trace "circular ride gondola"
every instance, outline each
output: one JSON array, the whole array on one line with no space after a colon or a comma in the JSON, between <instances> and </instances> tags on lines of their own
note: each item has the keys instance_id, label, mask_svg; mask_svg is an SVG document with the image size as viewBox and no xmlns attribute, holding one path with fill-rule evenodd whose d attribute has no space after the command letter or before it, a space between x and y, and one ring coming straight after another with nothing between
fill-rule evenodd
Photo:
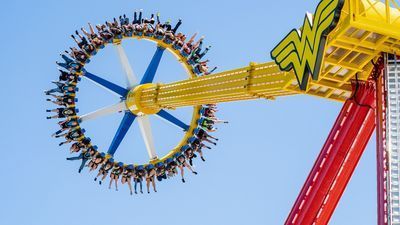
<instances>
[{"instance_id":1,"label":"circular ride gondola","mask_svg":"<svg viewBox=\"0 0 400 225\"><path fill-rule=\"evenodd\" d=\"M65 62L57 62L61 73L59 81L55 82L56 88L46 91L46 95L52 95L54 99L46 99L61 106L55 110L46 110L57 114L46 118L55 118L64 119L58 123L61 129L52 135L56 137L63 137L67 140L59 144L71 144L71 153L77 153L79 156L67 158L69 160L82 160L79 172L87 165L91 170L99 170L97 177L101 177L100 184L109 173L111 178L110 187L113 180L116 184L121 176L122 183L128 182L132 193L130 182L132 178L140 181L145 178L148 182L152 182L155 191L154 181L156 177L158 181L174 176L178 172L176 168L180 168L183 182L185 182L183 175L184 166L197 174L191 167L193 158L199 153L203 161L201 149L206 146L201 142L206 140L216 145L210 138L217 139L207 134L207 130L213 130L214 121L215 105L200 105L193 107L191 122L187 125L165 110L142 108L139 103L140 95L140 89L146 86L157 88L157 84L153 82L159 64L165 49L176 58L186 71L189 79L199 76L211 74L215 69L208 71L207 61L200 61L210 48L202 50L203 38L194 43L195 34L190 40L186 40L186 35L175 32L181 24L181 19L174 28L168 22L161 24L158 14L156 23L152 14L151 19L142 19L142 11L138 17L135 11L133 23L125 15L104 24L96 26L97 33L91 24L89 24L89 32L82 28L83 36L77 30L75 35L71 35L79 47L73 47L60 56ZM127 87L121 87L99 76L86 71L85 67L101 49L110 44L116 46L127 80ZM74 106L77 101L76 95L79 90L77 85L84 78L89 80L117 95L121 99L117 104L83 115L79 115L79 110ZM107 152L102 151L85 135L85 131L82 127L86 121L117 112L124 112L123 118ZM159 116L177 126L184 131L184 136L177 146L165 155L160 157L155 153L150 126L149 119L151 115ZM126 163L121 160L114 160L114 154L134 121L138 121L145 143L149 158L147 163L139 165L134 162ZM149 41L156 44L156 50L153 57L142 78L139 83L133 72L121 43L128 38L144 41Z\"/></svg>"}]
</instances>

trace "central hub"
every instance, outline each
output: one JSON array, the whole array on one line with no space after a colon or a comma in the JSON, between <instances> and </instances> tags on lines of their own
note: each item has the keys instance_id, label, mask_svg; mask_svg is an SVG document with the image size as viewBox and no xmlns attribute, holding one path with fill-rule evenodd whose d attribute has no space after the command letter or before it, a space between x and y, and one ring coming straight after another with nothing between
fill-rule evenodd
<instances>
[{"instance_id":1,"label":"central hub","mask_svg":"<svg viewBox=\"0 0 400 225\"><path fill-rule=\"evenodd\" d=\"M161 110L158 108L148 108L144 107L141 103L142 95L145 94L141 91L145 88L149 88L153 87L156 88L157 86L156 84L148 83L149 84L145 84L139 85L131 89L128 94L126 98L126 105L129 110L134 114L138 116L155 114L159 112ZM155 101L155 98L151 100Z\"/></svg>"}]
</instances>

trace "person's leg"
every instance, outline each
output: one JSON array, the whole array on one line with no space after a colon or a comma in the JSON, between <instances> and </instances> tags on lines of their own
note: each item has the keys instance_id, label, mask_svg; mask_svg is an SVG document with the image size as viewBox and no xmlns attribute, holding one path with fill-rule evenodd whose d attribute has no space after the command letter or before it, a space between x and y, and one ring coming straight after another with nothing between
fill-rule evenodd
<instances>
[{"instance_id":1,"label":"person's leg","mask_svg":"<svg viewBox=\"0 0 400 225\"><path fill-rule=\"evenodd\" d=\"M51 94L56 92L61 93L62 93L62 90L58 87L56 88L51 89L47 91L46 90L46 94L50 95Z\"/></svg>"},{"instance_id":2,"label":"person's leg","mask_svg":"<svg viewBox=\"0 0 400 225\"><path fill-rule=\"evenodd\" d=\"M139 182L140 190L140 191L143 195L142 184L142 178Z\"/></svg>"},{"instance_id":3,"label":"person's leg","mask_svg":"<svg viewBox=\"0 0 400 225\"><path fill-rule=\"evenodd\" d=\"M74 61L64 54L61 55L63 59L64 59L67 64L69 64L73 62L74 62Z\"/></svg>"},{"instance_id":4,"label":"person's leg","mask_svg":"<svg viewBox=\"0 0 400 225\"><path fill-rule=\"evenodd\" d=\"M134 179L134 191L136 195L137 193L137 183L138 183L135 177Z\"/></svg>"},{"instance_id":5,"label":"person's leg","mask_svg":"<svg viewBox=\"0 0 400 225\"><path fill-rule=\"evenodd\" d=\"M206 138L203 138L202 141L206 141L212 144L216 145L216 143Z\"/></svg>"},{"instance_id":6,"label":"person's leg","mask_svg":"<svg viewBox=\"0 0 400 225\"><path fill-rule=\"evenodd\" d=\"M218 138L214 137L207 133L206 132L206 136L210 138L218 141Z\"/></svg>"},{"instance_id":7,"label":"person's leg","mask_svg":"<svg viewBox=\"0 0 400 225\"><path fill-rule=\"evenodd\" d=\"M107 176L107 173L104 173L104 174L99 182L100 186L101 185L103 181L104 181Z\"/></svg>"},{"instance_id":8,"label":"person's leg","mask_svg":"<svg viewBox=\"0 0 400 225\"><path fill-rule=\"evenodd\" d=\"M184 174L184 170L182 166L178 167L180 168L181 174L181 178L183 183L185 183Z\"/></svg>"},{"instance_id":9,"label":"person's leg","mask_svg":"<svg viewBox=\"0 0 400 225\"><path fill-rule=\"evenodd\" d=\"M79 168L78 172L79 172L80 174L83 169L88 159L82 159L82 162Z\"/></svg>"},{"instance_id":10,"label":"person's leg","mask_svg":"<svg viewBox=\"0 0 400 225\"><path fill-rule=\"evenodd\" d=\"M109 187L107 188L111 189L112 181L113 183L113 179L112 176L110 180Z\"/></svg>"},{"instance_id":11,"label":"person's leg","mask_svg":"<svg viewBox=\"0 0 400 225\"><path fill-rule=\"evenodd\" d=\"M52 134L53 137L60 134L67 129L64 129L66 128L62 129L61 129Z\"/></svg>"},{"instance_id":12,"label":"person's leg","mask_svg":"<svg viewBox=\"0 0 400 225\"><path fill-rule=\"evenodd\" d=\"M140 25L142 22L142 10L140 10L139 15L138 21Z\"/></svg>"},{"instance_id":13,"label":"person's leg","mask_svg":"<svg viewBox=\"0 0 400 225\"><path fill-rule=\"evenodd\" d=\"M148 177L146 180L147 193L150 193L149 188L150 184L150 180Z\"/></svg>"},{"instance_id":14,"label":"person's leg","mask_svg":"<svg viewBox=\"0 0 400 225\"><path fill-rule=\"evenodd\" d=\"M118 177L115 177L115 186L117 192L118 190Z\"/></svg>"},{"instance_id":15,"label":"person's leg","mask_svg":"<svg viewBox=\"0 0 400 225\"><path fill-rule=\"evenodd\" d=\"M130 195L132 195L133 194L132 189L131 179L130 178L126 181L128 182L128 186L130 191Z\"/></svg>"},{"instance_id":16,"label":"person's leg","mask_svg":"<svg viewBox=\"0 0 400 225\"><path fill-rule=\"evenodd\" d=\"M155 177L153 177L152 180L152 184L154 192L157 192L155 182Z\"/></svg>"},{"instance_id":17,"label":"person's leg","mask_svg":"<svg viewBox=\"0 0 400 225\"><path fill-rule=\"evenodd\" d=\"M66 158L66 160L73 160L71 161L76 160L82 159L82 156L81 155L79 156Z\"/></svg>"}]
</instances>

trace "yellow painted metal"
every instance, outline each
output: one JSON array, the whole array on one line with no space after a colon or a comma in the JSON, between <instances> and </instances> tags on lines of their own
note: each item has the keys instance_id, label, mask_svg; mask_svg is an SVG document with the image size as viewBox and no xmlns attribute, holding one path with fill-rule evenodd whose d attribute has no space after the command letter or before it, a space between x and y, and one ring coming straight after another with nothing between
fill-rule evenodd
<instances>
[{"instance_id":1,"label":"yellow painted metal","mask_svg":"<svg viewBox=\"0 0 400 225\"><path fill-rule=\"evenodd\" d=\"M373 65L371 61L379 57L382 52L395 53L400 51L400 6L393 0L382 1L364 0L346 0L342 9L340 18L336 28L329 33L323 53L319 76L317 80L309 80L308 85L305 91L300 90L298 82L292 71L288 72L281 71L274 62L260 63L261 64L252 63L248 66L211 75L194 78L166 84L159 84L155 87L143 88L140 100L141 107L154 109L161 108L167 108L171 109L200 104L216 103L263 98L272 100L278 97L305 94L342 102L351 96L350 82L358 74L360 80L367 80Z\"/></svg>"}]
</instances>

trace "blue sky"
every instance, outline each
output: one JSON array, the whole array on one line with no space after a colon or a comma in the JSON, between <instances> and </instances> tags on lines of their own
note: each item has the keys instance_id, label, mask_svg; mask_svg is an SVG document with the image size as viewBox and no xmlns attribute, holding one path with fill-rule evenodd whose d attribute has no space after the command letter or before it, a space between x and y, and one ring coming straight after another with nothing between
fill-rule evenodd
<instances>
[{"instance_id":1,"label":"blue sky","mask_svg":"<svg viewBox=\"0 0 400 225\"><path fill-rule=\"evenodd\" d=\"M282 224L292 205L340 109L342 104L307 96L298 96L278 99L274 101L261 100L221 104L219 117L229 120L230 124L221 126L216 134L220 139L217 147L206 152L206 163L195 162L199 176L188 175L184 185L178 178L158 184L159 193L130 196L125 185L117 192L93 182L93 174L77 174L78 162L66 162L67 148L58 148L57 141L49 137L56 128L55 121L46 121L45 109L54 107L44 100L43 90L51 87L50 81L57 79L56 61L59 53L73 44L69 35L88 22L101 23L121 14L132 16L133 10L142 8L147 13L160 11L163 19L170 19L174 22L179 18L183 19L182 31L188 34L196 32L206 36L206 44L212 45L212 49L207 56L220 71L245 66L251 61L260 62L270 61L269 51L293 28L301 25L306 11L314 11L318 1L263 1L259 0L237 1L182 1L126 0L104 1L2 1L0 8L1 33L0 38L2 56L0 62L2 85L0 92L2 98L0 139L2 150L2 163L0 193L2 201L0 212L3 224L45 225L116 224L124 223L147 224L203 225ZM375 141L373 136L331 221L335 225L367 225L376 223ZM121 84L124 79L114 51L111 46L94 57L89 69ZM85 112L116 102L115 97L87 82L82 82L78 107ZM86 124L88 132L101 149L107 147L122 115L115 115ZM152 44L132 41L124 44L136 72L141 76L155 49ZM136 124L128 135L116 157L128 160L144 161L145 150ZM157 148L164 153L183 136L177 129L152 118L152 124L157 127L154 133ZM184 72L170 55L166 55L156 79L161 83L185 78ZM190 109L180 109L173 113L184 120L189 120Z\"/></svg>"}]
</instances>

